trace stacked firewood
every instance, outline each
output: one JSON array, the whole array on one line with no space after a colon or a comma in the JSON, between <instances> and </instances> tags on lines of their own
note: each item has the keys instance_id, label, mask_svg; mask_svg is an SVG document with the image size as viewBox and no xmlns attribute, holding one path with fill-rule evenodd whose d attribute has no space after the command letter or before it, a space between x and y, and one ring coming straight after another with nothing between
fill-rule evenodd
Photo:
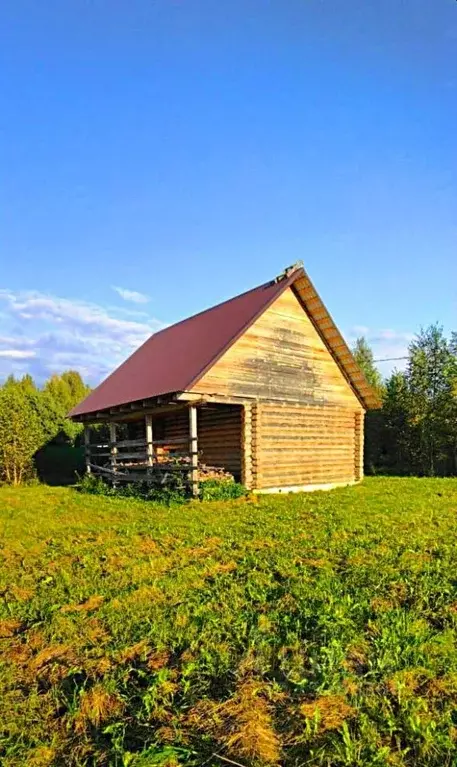
<instances>
[{"instance_id":1,"label":"stacked firewood","mask_svg":"<svg viewBox=\"0 0 457 767\"><path fill-rule=\"evenodd\" d=\"M213 479L223 481L234 481L233 475L220 467L209 466L205 464L200 464L198 470L198 478L199 482Z\"/></svg>"}]
</instances>

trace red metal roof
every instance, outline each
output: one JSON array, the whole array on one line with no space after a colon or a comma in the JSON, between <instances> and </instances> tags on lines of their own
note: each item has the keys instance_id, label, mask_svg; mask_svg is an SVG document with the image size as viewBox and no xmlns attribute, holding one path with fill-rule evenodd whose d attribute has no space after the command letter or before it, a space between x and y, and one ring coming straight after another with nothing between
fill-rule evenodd
<instances>
[{"instance_id":1,"label":"red metal roof","mask_svg":"<svg viewBox=\"0 0 457 767\"><path fill-rule=\"evenodd\" d=\"M153 335L79 404L69 413L70 417L93 413L112 407L165 394L189 390L203 374L268 307L297 277L296 271L277 281L269 282L169 327Z\"/></svg>"}]
</instances>

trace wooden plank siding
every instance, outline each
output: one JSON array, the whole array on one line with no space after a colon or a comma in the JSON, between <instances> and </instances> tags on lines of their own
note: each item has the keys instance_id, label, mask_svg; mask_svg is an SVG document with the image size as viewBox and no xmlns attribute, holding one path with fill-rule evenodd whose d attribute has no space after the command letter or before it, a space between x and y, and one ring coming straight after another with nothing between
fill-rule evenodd
<instances>
[{"instance_id":1,"label":"wooden plank siding","mask_svg":"<svg viewBox=\"0 0 457 767\"><path fill-rule=\"evenodd\" d=\"M271 400L335 405L349 407L353 410L362 410L360 403L293 291L289 287L246 331L208 371L192 389L193 393L224 396L238 396L266 401Z\"/></svg>"},{"instance_id":2,"label":"wooden plank siding","mask_svg":"<svg viewBox=\"0 0 457 767\"><path fill-rule=\"evenodd\" d=\"M239 397L245 400L243 423L242 473L245 484L254 489L327 485L357 481L363 475L363 407L293 290L289 288L253 324L195 385L191 393L200 396Z\"/></svg>"}]
</instances>

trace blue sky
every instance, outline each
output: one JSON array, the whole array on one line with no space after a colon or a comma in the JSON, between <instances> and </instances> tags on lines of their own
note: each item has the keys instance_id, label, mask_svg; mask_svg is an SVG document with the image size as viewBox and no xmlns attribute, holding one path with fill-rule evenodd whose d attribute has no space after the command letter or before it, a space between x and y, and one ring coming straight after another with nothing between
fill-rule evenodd
<instances>
[{"instance_id":1,"label":"blue sky","mask_svg":"<svg viewBox=\"0 0 457 767\"><path fill-rule=\"evenodd\" d=\"M378 356L399 356L418 327L439 320L448 332L457 328L457 2L451 0L165 0L11 0L0 5L0 376L29 371L42 379L54 371L76 366L95 384L152 331L267 280L300 258L349 342L363 329Z\"/></svg>"}]
</instances>

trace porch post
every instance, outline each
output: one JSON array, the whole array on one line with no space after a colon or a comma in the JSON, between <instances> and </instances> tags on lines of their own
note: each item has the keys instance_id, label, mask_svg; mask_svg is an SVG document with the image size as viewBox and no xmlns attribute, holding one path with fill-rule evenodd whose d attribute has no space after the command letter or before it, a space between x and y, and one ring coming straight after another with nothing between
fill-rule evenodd
<instances>
[{"instance_id":1,"label":"porch post","mask_svg":"<svg viewBox=\"0 0 457 767\"><path fill-rule=\"evenodd\" d=\"M242 442L241 447L241 466L242 470L241 475L241 483L248 489L252 489L253 476L252 467L253 463L252 446L253 442L252 435L252 404L246 403L242 408L242 431L241 438Z\"/></svg>"},{"instance_id":2,"label":"porch post","mask_svg":"<svg viewBox=\"0 0 457 767\"><path fill-rule=\"evenodd\" d=\"M116 458L118 451L116 444L116 436L117 426L115 422L109 422L110 443L111 463L112 472L116 472Z\"/></svg>"},{"instance_id":3,"label":"porch post","mask_svg":"<svg viewBox=\"0 0 457 767\"><path fill-rule=\"evenodd\" d=\"M191 477L192 493L194 497L197 497L199 493L198 480L198 450L197 427L197 409L193 404L189 408L189 448L191 463L191 471L190 473Z\"/></svg>"},{"instance_id":4,"label":"porch post","mask_svg":"<svg viewBox=\"0 0 457 767\"><path fill-rule=\"evenodd\" d=\"M152 417L150 414L146 414L145 418L146 438L146 447L148 467L153 465L153 436Z\"/></svg>"},{"instance_id":5,"label":"porch post","mask_svg":"<svg viewBox=\"0 0 457 767\"><path fill-rule=\"evenodd\" d=\"M355 481L359 481L363 479L364 471L364 414L358 411L355 415L355 472L354 470L355 477Z\"/></svg>"},{"instance_id":6,"label":"porch post","mask_svg":"<svg viewBox=\"0 0 457 767\"><path fill-rule=\"evenodd\" d=\"M90 467L91 462L90 439L90 428L89 424L85 423L84 426L84 435L85 455L85 459L86 473L89 474L91 473L91 465Z\"/></svg>"}]
</instances>

